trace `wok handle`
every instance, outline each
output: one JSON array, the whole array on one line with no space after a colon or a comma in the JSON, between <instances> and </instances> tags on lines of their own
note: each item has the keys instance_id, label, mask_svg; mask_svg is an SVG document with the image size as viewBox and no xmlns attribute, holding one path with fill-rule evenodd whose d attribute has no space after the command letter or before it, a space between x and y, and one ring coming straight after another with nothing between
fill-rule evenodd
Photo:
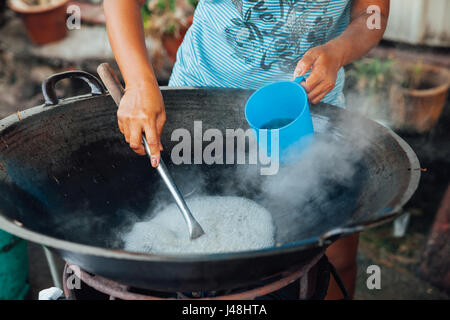
<instances>
[{"instance_id":1,"label":"wok handle","mask_svg":"<svg viewBox=\"0 0 450 320\"><path fill-rule=\"evenodd\" d=\"M124 89L112 68L108 63L103 63L98 66L97 71L101 79L115 102L118 107L124 94Z\"/></svg>"},{"instance_id":2,"label":"wok handle","mask_svg":"<svg viewBox=\"0 0 450 320\"><path fill-rule=\"evenodd\" d=\"M54 105L58 104L59 100L55 91L55 87L58 82L64 79L79 79L84 81L90 86L92 95L98 95L105 94L106 91L102 83L98 78L91 74L87 72L81 71L69 71L55 74L43 81L42 86L42 90L45 101L45 105Z\"/></svg>"}]
</instances>

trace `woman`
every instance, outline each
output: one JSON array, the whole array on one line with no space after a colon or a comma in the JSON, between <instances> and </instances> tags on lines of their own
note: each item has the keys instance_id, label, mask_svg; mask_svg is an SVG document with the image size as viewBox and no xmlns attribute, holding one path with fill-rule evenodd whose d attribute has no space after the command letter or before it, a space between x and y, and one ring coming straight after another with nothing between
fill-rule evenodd
<instances>
[{"instance_id":1,"label":"woman","mask_svg":"<svg viewBox=\"0 0 450 320\"><path fill-rule=\"evenodd\" d=\"M196 9L193 22L177 54L177 59L169 84L174 86L219 87L234 87L254 89L275 81L291 79L296 76L307 75L307 81L302 83L312 104L322 101L343 107L345 103L343 94L344 76L343 66L362 56L379 42L385 30L389 8L389 0L201 0ZM141 142L143 131L149 143L154 168L158 165L162 148L160 137L166 118L163 100L147 54L140 9L145 0L104 0L104 6L110 43L125 81L126 90L118 110L118 125L127 142L136 153L144 155L145 151ZM356 268L355 260L358 236L352 236L338 241L327 250L327 254L340 273L350 292L354 291ZM329 298L339 297L339 292L333 281L328 294ZM379 14L378 25L373 25L373 15ZM369 6L372 11L368 13Z\"/></svg>"}]
</instances>

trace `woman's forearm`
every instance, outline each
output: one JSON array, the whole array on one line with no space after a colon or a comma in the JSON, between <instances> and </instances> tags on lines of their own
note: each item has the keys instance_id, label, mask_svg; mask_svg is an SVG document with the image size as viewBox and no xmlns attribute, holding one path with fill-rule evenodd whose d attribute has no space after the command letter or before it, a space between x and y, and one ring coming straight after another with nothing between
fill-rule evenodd
<instances>
[{"instance_id":1,"label":"woman's forearm","mask_svg":"<svg viewBox=\"0 0 450 320\"><path fill-rule=\"evenodd\" d=\"M132 149L141 156L146 154L141 138L144 133L150 148L152 166L157 167L160 160L160 151L162 150L161 135L166 118L164 104L147 52L140 9L144 1L138 0L104 0L104 8L107 24L109 40L126 85L126 90L118 108L117 115L119 128Z\"/></svg>"},{"instance_id":2,"label":"woman's forearm","mask_svg":"<svg viewBox=\"0 0 450 320\"><path fill-rule=\"evenodd\" d=\"M327 45L339 54L341 60L340 65L343 66L363 56L375 46L376 46L381 39L386 28L389 12L389 0L354 0L351 15L351 22L344 32L338 37L330 41ZM376 5L380 10L380 25L376 28L370 29L367 22L373 13L367 13L367 8L372 5Z\"/></svg>"},{"instance_id":3,"label":"woman's forearm","mask_svg":"<svg viewBox=\"0 0 450 320\"><path fill-rule=\"evenodd\" d=\"M145 44L143 25L140 9L144 1L138 0L104 0L104 9L109 40L115 57L125 81L126 87L138 85L143 82L147 82L157 86L157 82L150 62Z\"/></svg>"}]
</instances>

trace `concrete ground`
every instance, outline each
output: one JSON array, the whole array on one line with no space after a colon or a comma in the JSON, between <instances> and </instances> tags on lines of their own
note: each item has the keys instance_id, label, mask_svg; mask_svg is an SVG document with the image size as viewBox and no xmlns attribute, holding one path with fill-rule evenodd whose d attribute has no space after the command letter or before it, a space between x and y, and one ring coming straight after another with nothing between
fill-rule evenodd
<instances>
[{"instance_id":1,"label":"concrete ground","mask_svg":"<svg viewBox=\"0 0 450 320\"><path fill-rule=\"evenodd\" d=\"M418 236L412 232L400 239L396 239L391 236L392 223L361 234L359 250L357 259L358 271L355 299L362 300L427 300L434 299L441 300L446 300L450 299L450 295L435 287L418 276L417 269L420 262L420 255L426 240L426 236ZM381 275L381 289L368 289L367 282L369 275L366 269L372 265L376 265L380 267ZM391 253L389 247L389 242L393 243L397 242L404 251L403 254L398 252ZM409 251L411 245L418 246L415 250Z\"/></svg>"},{"instance_id":2,"label":"concrete ground","mask_svg":"<svg viewBox=\"0 0 450 320\"><path fill-rule=\"evenodd\" d=\"M413 273L404 270L398 267L381 265L381 290L376 289L368 290L366 282L369 275L366 272L368 266L377 264L377 261L371 259L360 253L358 256L358 266L359 266L355 299L360 300L449 300L450 296L418 277Z\"/></svg>"}]
</instances>

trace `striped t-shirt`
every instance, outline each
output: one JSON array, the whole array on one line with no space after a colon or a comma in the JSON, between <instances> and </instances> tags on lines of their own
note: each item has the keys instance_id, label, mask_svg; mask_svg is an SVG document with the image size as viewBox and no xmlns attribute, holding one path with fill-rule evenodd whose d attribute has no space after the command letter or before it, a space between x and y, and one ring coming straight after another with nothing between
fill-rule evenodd
<instances>
[{"instance_id":1,"label":"striped t-shirt","mask_svg":"<svg viewBox=\"0 0 450 320\"><path fill-rule=\"evenodd\" d=\"M169 86L224 87L257 89L269 83L282 80L290 80L297 64L308 49L325 43L341 34L350 22L351 0L311 0L307 1L295 0L200 0L195 12L192 26L188 30L177 54L177 59L169 82ZM335 87L322 101L344 107L343 87L345 75L342 68L339 72Z\"/></svg>"}]
</instances>

